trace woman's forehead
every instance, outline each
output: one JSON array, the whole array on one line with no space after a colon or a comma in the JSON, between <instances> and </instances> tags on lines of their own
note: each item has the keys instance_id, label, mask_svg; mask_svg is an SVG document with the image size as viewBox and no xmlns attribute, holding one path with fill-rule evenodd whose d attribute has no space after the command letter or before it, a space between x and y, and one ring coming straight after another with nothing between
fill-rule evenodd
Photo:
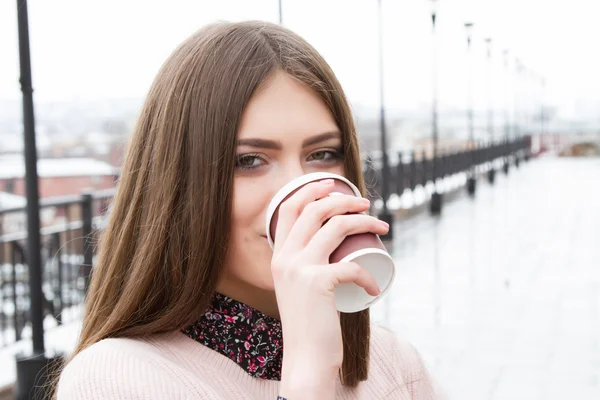
<instances>
[{"instance_id":1,"label":"woman's forehead","mask_svg":"<svg viewBox=\"0 0 600 400\"><path fill-rule=\"evenodd\" d=\"M302 141L308 137L329 132L338 132L339 129L332 114L319 95L307 86L299 82L284 72L278 72L266 82L264 86L252 96L243 113L238 133L238 140L258 137L270 140L290 140L297 139Z\"/></svg>"}]
</instances>

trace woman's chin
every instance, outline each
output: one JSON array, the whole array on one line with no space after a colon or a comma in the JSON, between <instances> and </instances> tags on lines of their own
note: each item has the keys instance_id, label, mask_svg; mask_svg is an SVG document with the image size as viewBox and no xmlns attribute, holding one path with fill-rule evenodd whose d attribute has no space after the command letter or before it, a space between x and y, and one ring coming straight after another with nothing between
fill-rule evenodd
<instances>
[{"instance_id":1,"label":"woman's chin","mask_svg":"<svg viewBox=\"0 0 600 400\"><path fill-rule=\"evenodd\" d=\"M265 291L274 292L275 290L274 283L272 277L267 278L262 284L260 288Z\"/></svg>"}]
</instances>

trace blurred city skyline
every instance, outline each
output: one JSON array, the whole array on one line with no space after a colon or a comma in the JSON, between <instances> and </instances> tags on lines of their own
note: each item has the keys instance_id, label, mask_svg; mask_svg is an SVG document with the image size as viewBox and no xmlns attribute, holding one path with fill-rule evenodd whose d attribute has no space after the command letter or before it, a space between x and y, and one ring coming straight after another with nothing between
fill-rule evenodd
<instances>
[{"instance_id":1,"label":"blurred city skyline","mask_svg":"<svg viewBox=\"0 0 600 400\"><path fill-rule=\"evenodd\" d=\"M600 68L600 57L593 52L593 37L600 37L600 27L592 21L597 4L580 0L546 2L539 0L438 0L439 96L441 113L456 112L466 107L467 68L465 22L474 21L472 69L475 111L486 109L488 88L485 38L492 37L492 80L493 108L501 110L515 98L523 99L535 110L542 101L564 119L598 119L597 111L600 107L600 80L595 76ZM56 0L52 2L29 0L33 80L36 103L46 103L129 98L143 99L159 67L179 43L202 26L215 21L257 19L278 22L278 4L277 0L261 1L224 0L219 2L183 0L146 2L139 0L88 2L72 0ZM314 45L332 66L353 104L371 108L379 107L379 90L377 32L377 1L307 0L303 1L283 0L283 23ZM432 42L430 12L431 2L426 0L396 1L384 0L384 64L387 107L408 112L426 111L431 102ZM18 105L20 100L16 7L16 1L2 1L0 5L0 53L5 61L0 64L0 103ZM509 49L509 67L513 72L515 57L519 58L530 73L516 88L504 72L503 49ZM546 89L541 91L541 77L546 79Z\"/></svg>"}]
</instances>

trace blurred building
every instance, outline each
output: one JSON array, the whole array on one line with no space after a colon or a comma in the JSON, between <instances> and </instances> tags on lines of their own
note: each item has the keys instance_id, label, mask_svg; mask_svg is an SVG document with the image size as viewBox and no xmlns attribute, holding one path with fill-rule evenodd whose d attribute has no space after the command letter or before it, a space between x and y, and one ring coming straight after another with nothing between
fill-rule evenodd
<instances>
[{"instance_id":1,"label":"blurred building","mask_svg":"<svg viewBox=\"0 0 600 400\"><path fill-rule=\"evenodd\" d=\"M38 183L40 198L79 194L86 189L98 190L107 189L115 187L119 172L117 168L105 162L90 158L43 158L38 160ZM5 155L0 157L0 191L10 194L20 196L26 196L25 183L25 169L24 160L21 155Z\"/></svg>"}]
</instances>

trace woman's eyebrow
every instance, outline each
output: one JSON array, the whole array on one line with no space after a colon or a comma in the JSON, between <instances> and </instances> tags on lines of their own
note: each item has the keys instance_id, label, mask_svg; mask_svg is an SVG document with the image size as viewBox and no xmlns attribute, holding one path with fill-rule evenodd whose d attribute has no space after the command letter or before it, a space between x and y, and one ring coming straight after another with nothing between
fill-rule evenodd
<instances>
[{"instance_id":1,"label":"woman's eyebrow","mask_svg":"<svg viewBox=\"0 0 600 400\"><path fill-rule=\"evenodd\" d=\"M332 132L327 132L308 138L304 140L302 146L303 148L320 143L321 142L331 139L341 139L341 132L337 131L330 131Z\"/></svg>"},{"instance_id":2,"label":"woman's eyebrow","mask_svg":"<svg viewBox=\"0 0 600 400\"><path fill-rule=\"evenodd\" d=\"M257 138L247 138L245 139L240 139L236 142L238 146L246 146L258 148L278 150L282 150L282 143L279 141ZM303 148L331 139L339 139L343 135L338 131L330 131L332 132L327 132L313 136L304 140L302 144Z\"/></svg>"},{"instance_id":3,"label":"woman's eyebrow","mask_svg":"<svg viewBox=\"0 0 600 400\"><path fill-rule=\"evenodd\" d=\"M282 146L281 142L277 141L263 139L257 138L250 138L246 139L240 139L236 142L238 146L246 146L258 148L270 149L277 150L281 150Z\"/></svg>"}]
</instances>

